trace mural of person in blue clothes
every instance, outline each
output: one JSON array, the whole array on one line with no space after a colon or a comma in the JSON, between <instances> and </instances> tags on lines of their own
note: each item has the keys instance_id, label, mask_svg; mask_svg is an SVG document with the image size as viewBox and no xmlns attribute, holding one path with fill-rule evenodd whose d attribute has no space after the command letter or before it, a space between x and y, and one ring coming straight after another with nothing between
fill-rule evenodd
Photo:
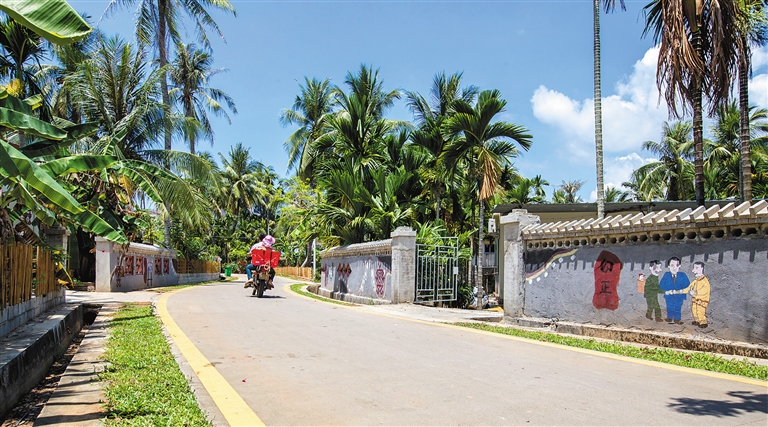
<instances>
[{"instance_id":1,"label":"mural of person in blue clothes","mask_svg":"<svg viewBox=\"0 0 768 427\"><path fill-rule=\"evenodd\" d=\"M679 258L675 257L671 257L667 263L669 271L665 273L660 282L661 289L665 291L676 291L684 289L689 286L690 282L686 274L680 271L681 262ZM682 324L681 315L681 308L686 298L686 294L678 294L666 295L664 297L666 302L667 316L664 320L669 323Z\"/></svg>"}]
</instances>

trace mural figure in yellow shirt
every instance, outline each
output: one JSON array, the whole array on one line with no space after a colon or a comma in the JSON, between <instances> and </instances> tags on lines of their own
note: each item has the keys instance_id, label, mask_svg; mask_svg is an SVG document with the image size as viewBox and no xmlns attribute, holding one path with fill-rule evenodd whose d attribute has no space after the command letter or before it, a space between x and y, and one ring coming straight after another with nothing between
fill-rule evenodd
<instances>
[{"instance_id":1,"label":"mural figure in yellow shirt","mask_svg":"<svg viewBox=\"0 0 768 427\"><path fill-rule=\"evenodd\" d=\"M688 287L680 290L671 290L664 293L668 295L689 293L692 297L692 313L694 320L692 324L702 328L708 327L708 322L706 316L706 310L710 301L710 284L706 276L704 276L704 262L694 262L692 271L695 277Z\"/></svg>"}]
</instances>

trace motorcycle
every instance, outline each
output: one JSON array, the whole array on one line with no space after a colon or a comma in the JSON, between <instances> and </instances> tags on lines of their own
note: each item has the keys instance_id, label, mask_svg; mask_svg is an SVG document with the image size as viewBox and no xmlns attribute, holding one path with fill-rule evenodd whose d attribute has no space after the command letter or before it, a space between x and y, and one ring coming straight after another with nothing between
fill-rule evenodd
<instances>
[{"instance_id":1,"label":"motorcycle","mask_svg":"<svg viewBox=\"0 0 768 427\"><path fill-rule=\"evenodd\" d=\"M245 282L245 288L253 287L252 296L255 295L257 298L261 298L266 290L274 289L274 285L270 281L270 273L272 269L278 265L281 253L270 248L265 249L253 249L251 253L252 257L251 264L256 267L252 269L253 277Z\"/></svg>"}]
</instances>

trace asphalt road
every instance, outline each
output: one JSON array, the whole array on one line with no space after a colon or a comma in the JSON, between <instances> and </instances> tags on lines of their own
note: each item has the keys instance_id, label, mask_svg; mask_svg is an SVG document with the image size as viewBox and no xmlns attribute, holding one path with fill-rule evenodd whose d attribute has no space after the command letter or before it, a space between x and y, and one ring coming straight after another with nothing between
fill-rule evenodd
<instances>
[{"instance_id":1,"label":"asphalt road","mask_svg":"<svg viewBox=\"0 0 768 427\"><path fill-rule=\"evenodd\" d=\"M276 278L276 288L257 300L240 282L200 286L167 297L167 312L202 354L266 425L697 425L768 425L768 389L763 383L745 382L726 376L534 342L378 314L362 308L350 308L308 299L283 289L288 280Z\"/></svg>"}]
</instances>

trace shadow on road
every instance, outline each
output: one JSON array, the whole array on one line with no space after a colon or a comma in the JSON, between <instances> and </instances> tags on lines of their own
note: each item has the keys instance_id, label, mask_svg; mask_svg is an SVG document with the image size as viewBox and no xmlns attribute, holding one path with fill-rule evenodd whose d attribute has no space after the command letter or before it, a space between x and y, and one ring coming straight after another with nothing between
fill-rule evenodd
<instances>
[{"instance_id":1,"label":"shadow on road","mask_svg":"<svg viewBox=\"0 0 768 427\"><path fill-rule=\"evenodd\" d=\"M284 296L276 295L268 295L266 294L262 296L261 299L285 299L285 297ZM248 295L249 297L254 298L259 298L255 295Z\"/></svg>"},{"instance_id":2,"label":"shadow on road","mask_svg":"<svg viewBox=\"0 0 768 427\"><path fill-rule=\"evenodd\" d=\"M768 413L768 394L757 394L752 392L740 391L731 391L728 395L739 400L715 400L688 398L677 398L668 406L682 413L695 415L724 417L735 416L742 413Z\"/></svg>"}]
</instances>

